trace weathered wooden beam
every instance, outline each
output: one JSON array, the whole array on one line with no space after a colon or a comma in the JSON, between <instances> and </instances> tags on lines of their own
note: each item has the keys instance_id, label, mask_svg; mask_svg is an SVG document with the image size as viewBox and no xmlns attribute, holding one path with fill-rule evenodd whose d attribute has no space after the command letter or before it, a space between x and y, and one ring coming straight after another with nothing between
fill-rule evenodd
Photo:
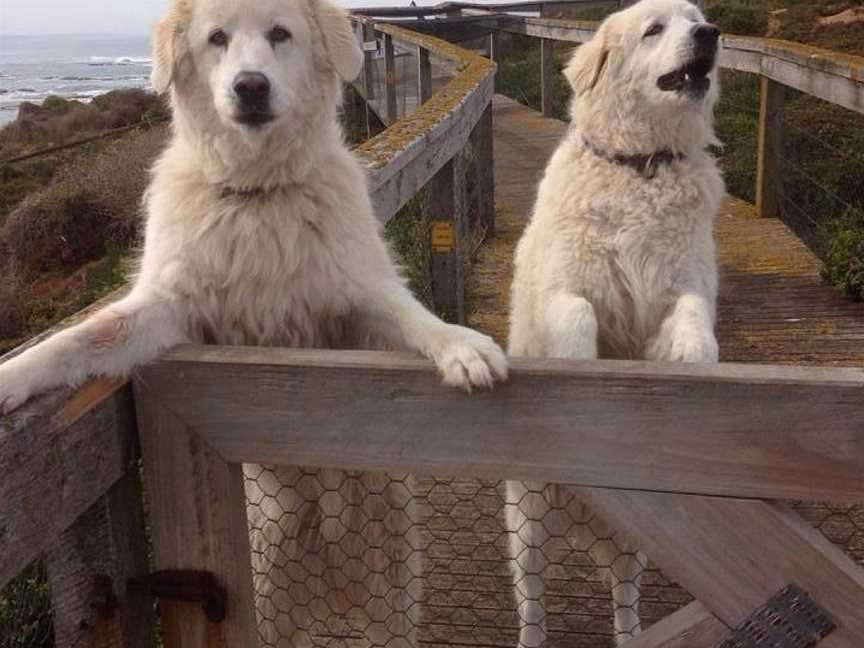
<instances>
[{"instance_id":1,"label":"weathered wooden beam","mask_svg":"<svg viewBox=\"0 0 864 648\"><path fill-rule=\"evenodd\" d=\"M149 573L142 497L138 470L129 471L108 493L91 507L51 545L46 555L52 603L51 607L56 648L152 648L157 637L152 599L127 590L127 580L144 578Z\"/></svg>"},{"instance_id":2,"label":"weathered wooden beam","mask_svg":"<svg viewBox=\"0 0 864 648\"><path fill-rule=\"evenodd\" d=\"M552 117L554 113L554 98L555 76L556 73L554 61L554 41L546 38L540 38L541 52L541 68L540 72L541 80L541 110L544 117Z\"/></svg>"},{"instance_id":3,"label":"weathered wooden beam","mask_svg":"<svg viewBox=\"0 0 864 648\"><path fill-rule=\"evenodd\" d=\"M41 554L135 465L137 454L131 393L122 383L102 380L92 383L77 391L58 390L29 402L11 415L0 417L0 520L0 586L4 585L29 563Z\"/></svg>"},{"instance_id":4,"label":"weathered wooden beam","mask_svg":"<svg viewBox=\"0 0 864 648\"><path fill-rule=\"evenodd\" d=\"M367 352L184 347L142 370L142 376L164 403L229 461L270 462L433 475L526 479L621 488L814 501L858 502L864 489L864 370L780 366L710 365L608 361L513 360L510 380L491 391L479 391L470 396L442 387L430 364L410 355Z\"/></svg>"},{"instance_id":5,"label":"weathered wooden beam","mask_svg":"<svg viewBox=\"0 0 864 648\"><path fill-rule=\"evenodd\" d=\"M758 152L756 198L756 212L761 217L779 217L782 197L783 177L783 157L785 86L763 76L760 81L760 102L758 136Z\"/></svg>"},{"instance_id":6,"label":"weathered wooden beam","mask_svg":"<svg viewBox=\"0 0 864 648\"><path fill-rule=\"evenodd\" d=\"M655 624L636 637L625 642L622 648L715 648L719 641L729 633L729 628L719 620L699 602L695 601Z\"/></svg>"},{"instance_id":7,"label":"weathered wooden beam","mask_svg":"<svg viewBox=\"0 0 864 648\"><path fill-rule=\"evenodd\" d=\"M864 617L861 613L861 604L864 599L864 570L814 528L782 504L752 500L601 489L577 488L573 491L614 528L631 539L669 576L685 588L726 625L734 627L790 583L798 585L830 616L839 627L819 643L819 648L860 648L864 630ZM695 436L701 429L701 423L691 431Z\"/></svg>"},{"instance_id":8,"label":"weathered wooden beam","mask_svg":"<svg viewBox=\"0 0 864 648\"><path fill-rule=\"evenodd\" d=\"M398 120L397 97L397 84L395 64L395 52L392 35L384 34L385 78L386 108L386 116L388 124L391 124Z\"/></svg>"},{"instance_id":9,"label":"weathered wooden beam","mask_svg":"<svg viewBox=\"0 0 864 648\"><path fill-rule=\"evenodd\" d=\"M135 382L136 405L140 430L152 544L152 563L154 570L197 570L211 572L227 593L227 617L219 624L207 620L200 603L160 600L161 631L165 648L232 648L259 645L254 609L251 558L242 469L240 463L227 463L168 409L159 395L151 390L152 384L146 378Z\"/></svg>"}]
</instances>

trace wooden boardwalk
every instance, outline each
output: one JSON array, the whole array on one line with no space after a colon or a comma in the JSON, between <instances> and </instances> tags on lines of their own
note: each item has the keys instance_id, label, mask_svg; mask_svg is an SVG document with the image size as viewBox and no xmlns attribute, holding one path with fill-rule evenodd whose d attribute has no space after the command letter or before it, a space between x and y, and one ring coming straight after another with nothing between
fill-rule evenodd
<instances>
[{"instance_id":1,"label":"wooden boardwalk","mask_svg":"<svg viewBox=\"0 0 864 648\"><path fill-rule=\"evenodd\" d=\"M862 366L864 362L864 306L844 299L819 279L819 261L780 220L756 218L751 205L730 197L716 222L722 280L718 332L723 361ZM424 644L491 646L515 646L518 625L507 561L507 538L503 519L504 483L438 479L420 481L417 494L424 517L423 534L428 541L422 626L418 638ZM538 181L548 159L567 128L564 123L547 118L499 94L494 101L496 208L496 234L480 251L469 282L470 323L505 344L513 251L530 214ZM553 538L546 596L550 645L580 648L605 648L611 645L610 601L607 589L587 555L569 546L562 538ZM855 508L797 505L798 511L864 564L864 513ZM689 595L652 569L643 579L641 608L644 620L651 624L689 601Z\"/></svg>"},{"instance_id":2,"label":"wooden boardwalk","mask_svg":"<svg viewBox=\"0 0 864 648\"><path fill-rule=\"evenodd\" d=\"M820 279L820 261L780 220L756 218L752 205L730 197L721 211L716 225L721 284L718 312L718 334L722 361L729 362L864 366L864 305L847 300ZM537 185L547 161L566 129L564 122L546 118L508 98L496 94L494 101L495 171L498 236L481 253L471 285L473 312L471 323L505 343L508 294L512 271L512 251L531 212Z\"/></svg>"}]
</instances>

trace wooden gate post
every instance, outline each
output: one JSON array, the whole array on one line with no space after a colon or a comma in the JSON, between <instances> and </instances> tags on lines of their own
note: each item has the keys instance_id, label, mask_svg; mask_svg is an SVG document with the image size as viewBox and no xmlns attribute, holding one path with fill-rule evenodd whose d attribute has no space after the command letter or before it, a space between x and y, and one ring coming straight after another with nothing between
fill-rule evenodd
<instances>
[{"instance_id":1,"label":"wooden gate post","mask_svg":"<svg viewBox=\"0 0 864 648\"><path fill-rule=\"evenodd\" d=\"M756 212L761 217L780 217L780 195L783 184L782 170L784 105L785 101L785 86L765 77L761 77L760 98L756 200Z\"/></svg>"},{"instance_id":2,"label":"wooden gate post","mask_svg":"<svg viewBox=\"0 0 864 648\"><path fill-rule=\"evenodd\" d=\"M155 641L155 621L151 598L127 591L127 581L131 578L141 578L147 575L148 567L142 496L137 468L133 465L121 480L58 538L45 555L50 583L56 648L152 648Z\"/></svg>"},{"instance_id":3,"label":"wooden gate post","mask_svg":"<svg viewBox=\"0 0 864 648\"><path fill-rule=\"evenodd\" d=\"M427 196L425 210L426 221L430 223L431 239L431 273L433 302L437 313L446 321L465 323L464 296L464 288L460 232L461 228L462 192L464 179L456 177L456 166L453 159L444 165L427 185Z\"/></svg>"},{"instance_id":4,"label":"wooden gate post","mask_svg":"<svg viewBox=\"0 0 864 648\"><path fill-rule=\"evenodd\" d=\"M497 31L492 31L489 36L488 49L488 57L491 61L496 62L499 55L498 51L499 49L499 35Z\"/></svg>"},{"instance_id":5,"label":"wooden gate post","mask_svg":"<svg viewBox=\"0 0 864 648\"><path fill-rule=\"evenodd\" d=\"M388 126L398 120L396 75L395 64L395 50L392 35L384 33L385 76L386 111Z\"/></svg>"},{"instance_id":6,"label":"wooden gate post","mask_svg":"<svg viewBox=\"0 0 864 648\"><path fill-rule=\"evenodd\" d=\"M210 572L225 590L227 597L227 615L221 623L208 622L200 603L160 600L162 634L165 648L245 648L259 645L254 608L251 557L242 468L240 464L226 462L179 419L166 409L140 380L135 381L135 392L144 466L144 474L153 549L152 561L154 570L197 570Z\"/></svg>"}]
</instances>

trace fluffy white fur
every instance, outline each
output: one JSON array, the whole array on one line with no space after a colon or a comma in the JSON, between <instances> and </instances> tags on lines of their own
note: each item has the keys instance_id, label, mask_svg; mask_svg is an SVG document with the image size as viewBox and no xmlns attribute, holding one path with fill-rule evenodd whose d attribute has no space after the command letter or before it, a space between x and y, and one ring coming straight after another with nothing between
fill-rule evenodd
<instances>
[{"instance_id":1,"label":"fluffy white fur","mask_svg":"<svg viewBox=\"0 0 864 648\"><path fill-rule=\"evenodd\" d=\"M725 191L721 176L706 147L716 142L711 119L718 92L716 67L708 74L710 89L702 96L660 90L657 79L691 61L694 54L694 28L705 21L697 8L684 0L645 0L607 18L591 41L578 48L565 72L573 88L572 126L548 164L541 183L532 218L516 251L511 309L510 352L515 356L580 359L621 358L694 362L717 362L718 348L714 333L717 280L713 223ZM516 507L523 485L509 484L508 524L510 528L515 589L522 620L520 646L538 646L546 639L543 602L542 558L536 548L545 538L529 499ZM615 605L615 632L618 643L639 632L638 587L643 561L625 542L595 544L590 551L598 565L607 567ZM608 155L645 155L665 149L687 157L658 167L656 176L649 179L632 168L609 161ZM569 497L562 487L531 484L530 489L543 492L563 506ZM610 531L596 518L591 524L599 537L610 537ZM662 25L662 32L646 35L654 25ZM586 526L578 526L577 534L592 534Z\"/></svg>"},{"instance_id":2,"label":"fluffy white fur","mask_svg":"<svg viewBox=\"0 0 864 648\"><path fill-rule=\"evenodd\" d=\"M60 385L77 385L96 375L123 376L171 347L186 342L297 347L414 349L436 362L445 383L469 390L507 377L505 356L489 337L439 320L413 298L390 258L371 208L364 171L345 145L337 117L342 82L358 75L363 57L344 12L325 0L175 0L154 33L154 88L171 92L175 136L155 167L146 199L146 241L139 275L129 295L90 318L0 366L0 411L11 411L36 394ZM259 593L266 599L275 588L271 558L275 553L282 568L298 541L310 548L325 540L331 525L321 524L317 505L303 518L295 517L289 528L264 519L253 519ZM270 80L272 122L253 128L238 121L239 101L233 85L239 72L260 72ZM299 503L316 500L327 484L341 483L330 476L300 497L293 488L283 488L269 507L253 507L254 515L298 510ZM282 610L268 628L286 638L304 622ZM296 484L297 469L286 469L277 476L282 483ZM270 34L276 25L290 32L290 38L276 43ZM228 43L221 47L210 42L215 29L225 31ZM260 486L252 483L250 497L260 502ZM384 530L366 536L367 543L379 541ZM272 634L264 636L272 644L284 645ZM371 587L384 588L372 578Z\"/></svg>"}]
</instances>

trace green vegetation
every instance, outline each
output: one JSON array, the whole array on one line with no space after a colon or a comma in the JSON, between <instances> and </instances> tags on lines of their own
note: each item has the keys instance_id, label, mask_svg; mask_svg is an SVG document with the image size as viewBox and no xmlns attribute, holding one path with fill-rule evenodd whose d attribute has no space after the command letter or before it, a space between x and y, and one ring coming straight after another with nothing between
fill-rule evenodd
<instances>
[{"instance_id":1,"label":"green vegetation","mask_svg":"<svg viewBox=\"0 0 864 648\"><path fill-rule=\"evenodd\" d=\"M431 265L430 224L424 212L423 206L427 199L428 192L424 189L413 197L385 226L385 237L399 261L404 275L408 280L410 289L426 307L432 308Z\"/></svg>"},{"instance_id":2,"label":"green vegetation","mask_svg":"<svg viewBox=\"0 0 864 648\"><path fill-rule=\"evenodd\" d=\"M783 219L823 260L825 278L856 300L864 297L864 116L788 89L784 127L784 156ZM849 13L859 2L820 0L709 0L706 13L726 33L763 36L791 40L857 55L864 55L864 16ZM724 70L721 74L722 97L716 112L716 130L724 146L716 151L723 170L729 193L752 203L755 199L759 98L758 76ZM540 48L537 39L509 35L502 38L497 90L535 109L540 110ZM568 119L569 90L562 75L558 75L554 91L553 114L560 119ZM555 62L559 72L566 63L570 50L565 44L555 44Z\"/></svg>"},{"instance_id":3,"label":"green vegetation","mask_svg":"<svg viewBox=\"0 0 864 648\"><path fill-rule=\"evenodd\" d=\"M0 166L0 274L5 278L0 288L0 352L10 349L124 283L124 258L137 241L141 222L139 204L148 180L148 169L167 138L167 125L136 129L114 140L106 140L26 162ZM7 154L14 155L77 138L75 131L64 131L67 116L80 110L74 103L54 98L36 111L31 109L0 132L0 145ZM98 119L139 120L162 101L136 90L127 94L115 92L95 100L95 106L86 110ZM32 121L39 126L22 127Z\"/></svg>"}]
</instances>

